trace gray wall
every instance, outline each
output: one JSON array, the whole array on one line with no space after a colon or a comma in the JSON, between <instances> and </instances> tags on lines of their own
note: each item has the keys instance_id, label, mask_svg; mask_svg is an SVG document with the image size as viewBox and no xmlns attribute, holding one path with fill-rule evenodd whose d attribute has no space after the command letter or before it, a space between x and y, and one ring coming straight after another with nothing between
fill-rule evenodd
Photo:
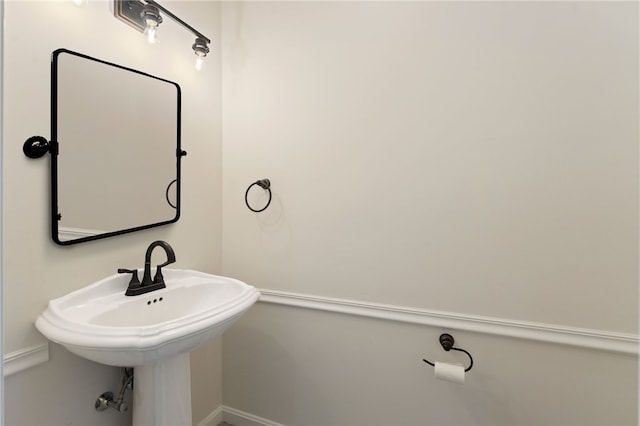
<instances>
[{"instance_id":1,"label":"gray wall","mask_svg":"<svg viewBox=\"0 0 640 426\"><path fill-rule=\"evenodd\" d=\"M224 405L282 423L299 425L472 424L635 424L637 420L637 356L496 335L316 311L299 306L316 298L343 306L390 305L432 316L434 312L460 318L462 326L486 318L518 328L522 323L558 331L557 336L570 336L576 328L589 335L637 337L638 307L638 5L633 3L573 2L235 2L223 4L223 272L282 296L294 307L261 303L223 337L223 385ZM476 364L463 387L435 380L421 357L445 357L436 340L441 331L453 331L461 346L476 354ZM249 182L270 177L275 198L268 210L256 216L245 208L242 196Z\"/></svg>"},{"instance_id":2,"label":"gray wall","mask_svg":"<svg viewBox=\"0 0 640 426\"><path fill-rule=\"evenodd\" d=\"M48 300L113 273L117 267L140 265L148 242L164 238L175 247L179 266L232 276L281 296L296 307L260 302L219 340L192 355L193 423L203 420L221 405L289 425L481 424L637 424L637 355L531 339L531 334L511 337L469 327L485 319L506 325L501 329L552 329L551 337L585 335L598 341L637 340L638 294L638 8L634 3L254 2L162 2L216 41L202 73L194 72L190 37L169 21L160 28L160 44L151 48L142 37L111 16L107 1L93 1L78 10L69 2L5 2L3 125L3 335L5 356L47 341L32 326ZM48 162L27 160L19 147L29 135L49 135L49 55L61 46L179 81L183 89L184 209L180 222L171 226L69 248L56 247L48 238ZM49 362L6 378L5 424L123 424L130 418L114 413L94 413L93 400L104 390L118 388L120 371L80 359L53 344ZM423 357L447 361L465 361L438 348L437 336L451 330L459 344L472 352L477 362L463 386L435 380ZM353 310L360 304L373 311L413 312L421 318L458 318L457 328L327 312L341 303ZM248 184L264 176L272 179L274 199L268 211L256 216L247 210L242 197ZM309 309L314 298L329 303Z\"/></svg>"}]
</instances>

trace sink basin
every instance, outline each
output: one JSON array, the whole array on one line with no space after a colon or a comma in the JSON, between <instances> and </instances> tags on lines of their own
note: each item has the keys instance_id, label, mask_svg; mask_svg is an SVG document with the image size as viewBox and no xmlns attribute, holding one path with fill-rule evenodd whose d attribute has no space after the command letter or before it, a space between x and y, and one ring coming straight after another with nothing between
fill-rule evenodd
<instances>
[{"instance_id":1,"label":"sink basin","mask_svg":"<svg viewBox=\"0 0 640 426\"><path fill-rule=\"evenodd\" d=\"M47 308L38 318L35 324L38 330L50 340L63 346L71 352L87 359L112 366L129 367L148 365L189 351L221 333L254 304L260 295L259 291L253 287L235 279L189 270L163 269L166 288L137 296L124 296L130 276L117 274L50 301Z\"/></svg>"}]
</instances>

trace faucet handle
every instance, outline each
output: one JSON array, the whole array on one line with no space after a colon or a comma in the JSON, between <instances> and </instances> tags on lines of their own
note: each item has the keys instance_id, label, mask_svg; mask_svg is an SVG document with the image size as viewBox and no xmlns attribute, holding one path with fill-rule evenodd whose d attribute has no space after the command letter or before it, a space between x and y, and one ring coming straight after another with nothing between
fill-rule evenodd
<instances>
[{"instance_id":1,"label":"faucet handle","mask_svg":"<svg viewBox=\"0 0 640 426\"><path fill-rule=\"evenodd\" d=\"M138 287L140 286L140 282L138 278L138 273L137 269L132 269L134 270L120 268L116 271L120 274L125 273L131 273L132 275L131 279L129 283L129 287Z\"/></svg>"}]
</instances>

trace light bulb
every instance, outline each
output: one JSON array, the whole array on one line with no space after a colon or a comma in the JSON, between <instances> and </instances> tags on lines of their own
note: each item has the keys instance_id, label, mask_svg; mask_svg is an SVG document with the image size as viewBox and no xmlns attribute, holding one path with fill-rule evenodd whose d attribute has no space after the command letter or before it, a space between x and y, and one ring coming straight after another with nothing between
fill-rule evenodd
<instances>
[{"instance_id":1,"label":"light bulb","mask_svg":"<svg viewBox=\"0 0 640 426\"><path fill-rule=\"evenodd\" d=\"M159 13L158 8L150 4L145 4L143 11L139 14L146 24L146 28L144 34L150 44L155 44L157 41L157 27L161 24L163 20Z\"/></svg>"},{"instance_id":2,"label":"light bulb","mask_svg":"<svg viewBox=\"0 0 640 426\"><path fill-rule=\"evenodd\" d=\"M201 37L197 37L192 47L196 56L195 68L199 71L202 69L204 63L204 59L209 51L210 51L208 47L209 40Z\"/></svg>"},{"instance_id":3,"label":"light bulb","mask_svg":"<svg viewBox=\"0 0 640 426\"><path fill-rule=\"evenodd\" d=\"M87 4L88 0L72 0L75 5L79 7L81 7Z\"/></svg>"},{"instance_id":4,"label":"light bulb","mask_svg":"<svg viewBox=\"0 0 640 426\"><path fill-rule=\"evenodd\" d=\"M195 66L196 70L200 71L201 70L202 70L204 62L204 57L202 56L198 56L196 57Z\"/></svg>"},{"instance_id":5,"label":"light bulb","mask_svg":"<svg viewBox=\"0 0 640 426\"><path fill-rule=\"evenodd\" d=\"M147 37L147 40L149 44L155 44L157 41L157 26L148 25L144 33Z\"/></svg>"}]
</instances>

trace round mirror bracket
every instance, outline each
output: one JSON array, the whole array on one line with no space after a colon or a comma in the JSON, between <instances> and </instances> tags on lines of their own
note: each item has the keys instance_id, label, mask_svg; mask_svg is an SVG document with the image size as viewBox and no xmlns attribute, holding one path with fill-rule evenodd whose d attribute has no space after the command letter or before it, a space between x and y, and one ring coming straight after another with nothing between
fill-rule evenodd
<instances>
[{"instance_id":1,"label":"round mirror bracket","mask_svg":"<svg viewBox=\"0 0 640 426\"><path fill-rule=\"evenodd\" d=\"M25 141L23 145L23 151L26 156L33 159L41 158L43 156L48 152L50 152L52 145L52 143L45 138L41 136L32 136Z\"/></svg>"}]
</instances>

